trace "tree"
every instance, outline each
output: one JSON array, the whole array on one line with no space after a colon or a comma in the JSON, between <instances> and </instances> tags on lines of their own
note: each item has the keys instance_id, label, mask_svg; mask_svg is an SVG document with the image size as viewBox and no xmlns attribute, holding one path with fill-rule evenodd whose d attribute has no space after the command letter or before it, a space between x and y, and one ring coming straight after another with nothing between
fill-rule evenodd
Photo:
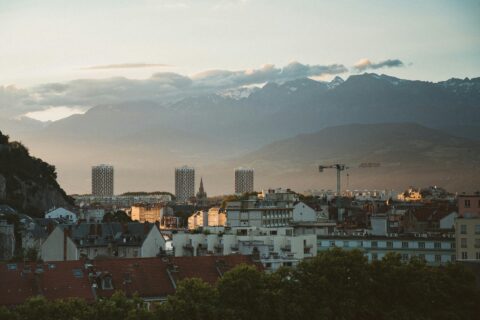
<instances>
[{"instance_id":1,"label":"tree","mask_svg":"<svg viewBox=\"0 0 480 320\"><path fill-rule=\"evenodd\" d=\"M118 210L114 212L112 211L105 213L104 217L103 218L103 222L116 222L125 223L132 222L131 218L127 215L125 211L121 210Z\"/></svg>"},{"instance_id":2,"label":"tree","mask_svg":"<svg viewBox=\"0 0 480 320\"><path fill-rule=\"evenodd\" d=\"M220 319L218 310L219 298L217 289L204 282L203 280L195 278L187 279L179 281L175 295L169 296L167 302L159 308L156 313L168 319L177 320L186 320L190 319L199 320L211 320Z\"/></svg>"},{"instance_id":3,"label":"tree","mask_svg":"<svg viewBox=\"0 0 480 320\"><path fill-rule=\"evenodd\" d=\"M335 249L320 253L314 258L310 260L301 262L293 274L293 278L297 281L302 291L297 292L299 301L297 302L302 306L303 316L313 315L313 319L369 319L369 314L370 304L369 268L367 260L363 253L357 250L345 251L335 248Z\"/></svg>"},{"instance_id":4,"label":"tree","mask_svg":"<svg viewBox=\"0 0 480 320\"><path fill-rule=\"evenodd\" d=\"M253 266L243 264L236 267L222 276L217 285L219 294L221 298L221 302L222 315L227 319L265 319L269 317L269 311L267 308L267 299L268 289L266 275Z\"/></svg>"}]
</instances>

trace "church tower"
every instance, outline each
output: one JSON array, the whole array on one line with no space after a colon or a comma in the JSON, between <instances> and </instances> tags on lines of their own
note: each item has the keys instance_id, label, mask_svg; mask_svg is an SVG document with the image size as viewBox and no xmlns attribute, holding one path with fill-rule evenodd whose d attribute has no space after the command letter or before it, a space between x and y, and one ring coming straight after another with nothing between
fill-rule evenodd
<instances>
[{"instance_id":1,"label":"church tower","mask_svg":"<svg viewBox=\"0 0 480 320\"><path fill-rule=\"evenodd\" d=\"M197 205L200 206L206 206L207 204L207 194L204 189L203 182L203 177L202 179L201 177L199 190L196 195Z\"/></svg>"}]
</instances>

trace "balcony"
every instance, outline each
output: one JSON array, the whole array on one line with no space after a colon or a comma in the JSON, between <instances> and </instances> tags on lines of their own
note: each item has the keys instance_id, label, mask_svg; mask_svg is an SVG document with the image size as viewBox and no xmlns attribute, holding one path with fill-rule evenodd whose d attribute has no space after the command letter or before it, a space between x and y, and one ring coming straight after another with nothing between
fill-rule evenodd
<instances>
[{"instance_id":1,"label":"balcony","mask_svg":"<svg viewBox=\"0 0 480 320\"><path fill-rule=\"evenodd\" d=\"M192 244L188 243L184 245L183 244L183 248L186 250L190 250L193 251L193 247Z\"/></svg>"},{"instance_id":2,"label":"balcony","mask_svg":"<svg viewBox=\"0 0 480 320\"><path fill-rule=\"evenodd\" d=\"M281 247L281 250L284 251L291 251L291 245L285 245Z\"/></svg>"}]
</instances>

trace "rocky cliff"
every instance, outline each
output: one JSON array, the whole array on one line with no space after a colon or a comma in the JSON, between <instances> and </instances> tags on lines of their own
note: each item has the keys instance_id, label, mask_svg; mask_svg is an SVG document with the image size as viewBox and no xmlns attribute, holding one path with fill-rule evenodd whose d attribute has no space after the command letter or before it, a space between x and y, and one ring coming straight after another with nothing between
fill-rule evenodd
<instances>
[{"instance_id":1,"label":"rocky cliff","mask_svg":"<svg viewBox=\"0 0 480 320\"><path fill-rule=\"evenodd\" d=\"M4 135L0 131L0 203L4 203L9 205L21 212L27 213L32 216L42 216L45 211L53 207L68 206L73 203L56 181L57 177L55 167L41 160L30 155L28 149L19 142L10 142L8 136Z\"/></svg>"}]
</instances>

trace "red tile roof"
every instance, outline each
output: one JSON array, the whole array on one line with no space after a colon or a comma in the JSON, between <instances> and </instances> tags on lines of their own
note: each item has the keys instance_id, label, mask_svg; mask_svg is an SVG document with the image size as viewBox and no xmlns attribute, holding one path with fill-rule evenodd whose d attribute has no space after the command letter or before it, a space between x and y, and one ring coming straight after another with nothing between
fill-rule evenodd
<instances>
[{"instance_id":1,"label":"red tile roof","mask_svg":"<svg viewBox=\"0 0 480 320\"><path fill-rule=\"evenodd\" d=\"M112 259L100 260L94 260L89 268L87 261L63 261L52 263L30 264L31 272L24 272L25 268L23 263L12 264L0 263L0 305L14 305L23 303L27 298L38 295L42 295L49 299L77 297L93 301L95 296L108 297L118 290L124 291L128 297L135 293L144 298L163 298L175 292L174 283L186 278L197 277L211 284L215 283L225 272L242 263L256 265L260 270L262 265L254 263L250 256L236 255L228 256L175 257L161 258ZM102 289L102 280L106 277L111 277L113 290ZM95 282L98 286L94 294L91 286ZM43 272L35 272L37 266L43 267ZM11 270L14 264L16 266L15 270Z\"/></svg>"},{"instance_id":2,"label":"red tile roof","mask_svg":"<svg viewBox=\"0 0 480 320\"><path fill-rule=\"evenodd\" d=\"M63 261L65 262L45 263L4 263L0 264L0 305L13 305L22 303L28 298L38 295L42 295L49 299L54 299L74 297L82 298L92 302L94 298L91 288L88 277L83 271L83 261Z\"/></svg>"}]
</instances>

